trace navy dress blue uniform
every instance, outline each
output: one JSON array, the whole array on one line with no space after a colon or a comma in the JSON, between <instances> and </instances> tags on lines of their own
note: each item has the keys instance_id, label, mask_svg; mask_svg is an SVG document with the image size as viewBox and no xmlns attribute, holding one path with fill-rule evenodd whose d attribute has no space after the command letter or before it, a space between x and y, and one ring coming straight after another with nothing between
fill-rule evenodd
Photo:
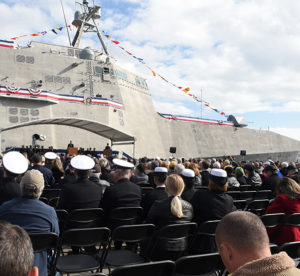
<instances>
[{"instance_id":1,"label":"navy dress blue uniform","mask_svg":"<svg viewBox=\"0 0 300 276\"><path fill-rule=\"evenodd\" d=\"M22 195L20 184L16 182L14 178L2 178L0 181L0 205L7 201L12 200L10 199L21 197Z\"/></svg>"},{"instance_id":2,"label":"navy dress blue uniform","mask_svg":"<svg viewBox=\"0 0 300 276\"><path fill-rule=\"evenodd\" d=\"M53 174L51 170L43 166L39 165L34 165L34 166L30 168L30 170L32 169L39 170L43 175L44 179L44 183L45 187L54 185L55 184L55 180L53 176Z\"/></svg>"},{"instance_id":3,"label":"navy dress blue uniform","mask_svg":"<svg viewBox=\"0 0 300 276\"><path fill-rule=\"evenodd\" d=\"M54 208L49 206L42 202L37 199L23 198L16 198L7 202L6 202L0 206L0 220L8 221L13 224L18 225L23 228L30 233L39 232L54 232L59 235L59 229L57 217ZM42 252L34 254L34 265L39 268L39 275L43 276L47 276L47 251Z\"/></svg>"},{"instance_id":4,"label":"navy dress blue uniform","mask_svg":"<svg viewBox=\"0 0 300 276\"><path fill-rule=\"evenodd\" d=\"M142 205L144 213L145 218L154 202L158 200L162 200L168 198L168 194L165 189L165 186L159 186L154 189L154 190L150 192L145 194L142 199Z\"/></svg>"}]
</instances>

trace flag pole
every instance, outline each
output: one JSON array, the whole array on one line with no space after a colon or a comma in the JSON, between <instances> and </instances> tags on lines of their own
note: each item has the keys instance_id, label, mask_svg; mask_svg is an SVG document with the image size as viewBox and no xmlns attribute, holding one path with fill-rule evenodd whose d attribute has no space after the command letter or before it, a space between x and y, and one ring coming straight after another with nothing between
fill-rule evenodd
<instances>
[{"instance_id":1,"label":"flag pole","mask_svg":"<svg viewBox=\"0 0 300 276\"><path fill-rule=\"evenodd\" d=\"M65 22L65 24L68 36L70 46L72 46L70 36L68 27L67 23L64 9L62 0L60 0L63 13Z\"/></svg>"}]
</instances>

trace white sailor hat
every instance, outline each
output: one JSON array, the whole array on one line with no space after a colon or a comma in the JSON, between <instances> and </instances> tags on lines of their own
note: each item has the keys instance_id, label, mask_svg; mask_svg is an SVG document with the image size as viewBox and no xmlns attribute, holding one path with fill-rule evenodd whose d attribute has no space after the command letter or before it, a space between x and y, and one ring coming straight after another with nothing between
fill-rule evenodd
<instances>
[{"instance_id":1,"label":"white sailor hat","mask_svg":"<svg viewBox=\"0 0 300 276\"><path fill-rule=\"evenodd\" d=\"M3 158L3 165L6 170L12 173L17 174L23 174L28 168L28 162L24 155L20 153L15 151L11 151L11 152L6 153Z\"/></svg>"},{"instance_id":2,"label":"white sailor hat","mask_svg":"<svg viewBox=\"0 0 300 276\"><path fill-rule=\"evenodd\" d=\"M113 161L112 161L115 166L120 169L131 169L135 166L133 164L124 160L118 159L113 159Z\"/></svg>"},{"instance_id":3,"label":"white sailor hat","mask_svg":"<svg viewBox=\"0 0 300 276\"><path fill-rule=\"evenodd\" d=\"M225 170L221 169L212 169L210 173L212 175L218 177L226 178L227 176L227 172Z\"/></svg>"},{"instance_id":4,"label":"white sailor hat","mask_svg":"<svg viewBox=\"0 0 300 276\"><path fill-rule=\"evenodd\" d=\"M56 153L52 152L46 152L44 156L45 156L46 159L53 160L57 158L58 156Z\"/></svg>"},{"instance_id":5,"label":"white sailor hat","mask_svg":"<svg viewBox=\"0 0 300 276\"><path fill-rule=\"evenodd\" d=\"M157 173L168 173L168 171L166 167L156 167L154 171L155 175Z\"/></svg>"},{"instance_id":6,"label":"white sailor hat","mask_svg":"<svg viewBox=\"0 0 300 276\"><path fill-rule=\"evenodd\" d=\"M189 169L185 169L181 172L181 176L182 175L186 177L194 178L195 176L195 172L193 170Z\"/></svg>"},{"instance_id":7,"label":"white sailor hat","mask_svg":"<svg viewBox=\"0 0 300 276\"><path fill-rule=\"evenodd\" d=\"M92 169L95 165L95 163L93 159L85 155L78 155L74 157L73 157L70 162L72 167L78 170L88 170Z\"/></svg>"}]
</instances>

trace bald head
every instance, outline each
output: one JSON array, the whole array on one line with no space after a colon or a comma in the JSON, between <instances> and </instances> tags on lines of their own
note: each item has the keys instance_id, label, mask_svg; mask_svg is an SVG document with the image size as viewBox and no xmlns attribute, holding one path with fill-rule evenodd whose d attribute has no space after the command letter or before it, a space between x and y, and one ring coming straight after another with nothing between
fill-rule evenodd
<instances>
[{"instance_id":1,"label":"bald head","mask_svg":"<svg viewBox=\"0 0 300 276\"><path fill-rule=\"evenodd\" d=\"M216 232L216 241L218 245L223 242L225 242L229 244L237 250L243 251L246 250L248 251L253 250L257 251L261 250L265 248L269 248L269 239L267 234L266 229L259 217L252 213L243 211L236 211L238 212L233 212L225 216L218 225Z\"/></svg>"}]
</instances>

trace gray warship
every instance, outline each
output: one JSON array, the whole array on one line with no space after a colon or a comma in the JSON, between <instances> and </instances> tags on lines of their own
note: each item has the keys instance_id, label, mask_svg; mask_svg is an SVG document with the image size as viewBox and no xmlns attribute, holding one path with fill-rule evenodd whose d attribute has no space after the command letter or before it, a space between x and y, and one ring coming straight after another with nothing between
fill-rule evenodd
<instances>
[{"instance_id":1,"label":"gray warship","mask_svg":"<svg viewBox=\"0 0 300 276\"><path fill-rule=\"evenodd\" d=\"M300 158L300 141L295 140L269 131L251 129L238 118L232 115L225 121L210 120L155 112L150 92L144 78L128 71L118 65L115 58L109 55L96 22L100 17L101 6L97 5L90 6L87 0L82 3L82 11L76 11L73 23L78 28L70 47L32 41L27 47L0 47L0 119L1 149L31 144L36 137L40 138L38 142L46 148L50 146L63 150L71 139L76 146L95 148L100 151L109 142L115 150L124 152L131 156L138 157L144 156L165 158L170 156L170 147L176 147L176 157L206 157L239 156L241 151L246 151L248 159L269 159L295 161ZM86 32L94 32L99 38L101 50L94 50L88 47L83 49L79 47L81 39Z\"/></svg>"}]
</instances>

